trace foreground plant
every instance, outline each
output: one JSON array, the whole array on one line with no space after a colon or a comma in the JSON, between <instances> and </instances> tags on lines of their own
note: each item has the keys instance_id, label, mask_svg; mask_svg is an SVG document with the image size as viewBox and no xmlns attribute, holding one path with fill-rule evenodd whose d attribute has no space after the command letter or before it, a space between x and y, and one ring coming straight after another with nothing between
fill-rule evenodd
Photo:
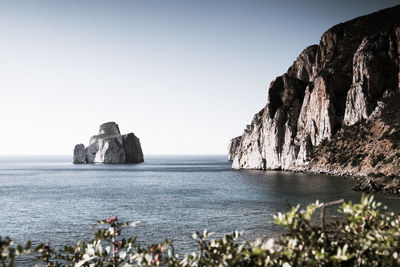
<instances>
[{"instance_id":1,"label":"foreground plant","mask_svg":"<svg viewBox=\"0 0 400 267\"><path fill-rule=\"evenodd\" d=\"M301 210L299 205L291 208L287 213L280 213L274 216L274 222L287 230L287 234L281 238L264 240L258 239L253 242L237 241L241 233L237 232L215 239L210 238L214 235L206 230L202 233L196 232L192 236L198 246L198 250L181 257L174 252L174 248L171 241L166 240L161 243L148 246L141 246L136 243L136 238L122 238L121 234L124 227L133 226L137 223L121 223L116 216L99 222L96 226L101 228L95 233L95 238L87 243L79 241L76 246L66 246L61 250L57 251L51 248L49 244L40 244L35 250L40 253L39 258L48 266L286 266L400 266L400 228L398 216L384 208L379 210L380 204L375 202L372 196L363 196L360 203L355 204L351 202L345 203L341 200L328 203L322 203L316 202ZM7 239L1 243L1 259L2 266L11 266L17 250L19 255L24 252L21 246L13 247L11 240ZM325 224L325 212L326 208L334 205L340 205L338 211L342 215L339 220L333 223ZM29 252L30 244L26 246L25 252Z\"/></svg>"},{"instance_id":2,"label":"foreground plant","mask_svg":"<svg viewBox=\"0 0 400 267\"><path fill-rule=\"evenodd\" d=\"M8 237L7 237L3 240L0 236L0 262L2 267L9 266L13 266L16 256L19 256L25 253L26 254L30 252L31 244L30 240L26 243L25 247L23 247L19 245L15 245L13 241Z\"/></svg>"}]
</instances>

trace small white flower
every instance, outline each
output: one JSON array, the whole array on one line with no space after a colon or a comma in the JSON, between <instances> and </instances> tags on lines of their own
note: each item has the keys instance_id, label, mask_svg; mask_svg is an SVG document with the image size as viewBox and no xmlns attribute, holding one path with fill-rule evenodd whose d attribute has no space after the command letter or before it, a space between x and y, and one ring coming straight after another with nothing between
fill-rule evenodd
<instances>
[{"instance_id":1,"label":"small white flower","mask_svg":"<svg viewBox=\"0 0 400 267\"><path fill-rule=\"evenodd\" d=\"M110 235L114 235L114 228L112 227L110 227L109 230Z\"/></svg>"},{"instance_id":2,"label":"small white flower","mask_svg":"<svg viewBox=\"0 0 400 267\"><path fill-rule=\"evenodd\" d=\"M139 221L134 221L136 222L132 222L128 225L130 226L133 227L137 227L135 226L141 222Z\"/></svg>"},{"instance_id":3,"label":"small white flower","mask_svg":"<svg viewBox=\"0 0 400 267\"><path fill-rule=\"evenodd\" d=\"M86 252L88 256L93 256L95 253L95 251L92 244L88 244Z\"/></svg>"},{"instance_id":4,"label":"small white flower","mask_svg":"<svg viewBox=\"0 0 400 267\"><path fill-rule=\"evenodd\" d=\"M125 259L127 254L126 251L122 251L124 252L121 252L119 256L120 256L120 258L124 260Z\"/></svg>"},{"instance_id":5,"label":"small white flower","mask_svg":"<svg viewBox=\"0 0 400 267\"><path fill-rule=\"evenodd\" d=\"M271 238L266 241L268 242L266 242L262 245L262 249L273 250L274 243L274 239L272 238Z\"/></svg>"}]
</instances>

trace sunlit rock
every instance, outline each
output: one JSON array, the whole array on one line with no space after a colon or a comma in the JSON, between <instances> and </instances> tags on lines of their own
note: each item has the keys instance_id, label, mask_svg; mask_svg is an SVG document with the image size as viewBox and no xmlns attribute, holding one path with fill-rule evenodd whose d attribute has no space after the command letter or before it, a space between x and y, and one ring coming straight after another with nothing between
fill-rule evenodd
<instances>
[{"instance_id":1,"label":"sunlit rock","mask_svg":"<svg viewBox=\"0 0 400 267\"><path fill-rule=\"evenodd\" d=\"M82 144L76 146L74 152L74 163L104 163L108 164L131 163L136 163L143 162L143 154L139 139L132 133L121 135L118 125L114 122L109 122L100 125L99 134L91 137L89 142L89 146L85 148Z\"/></svg>"},{"instance_id":2,"label":"sunlit rock","mask_svg":"<svg viewBox=\"0 0 400 267\"><path fill-rule=\"evenodd\" d=\"M232 161L232 169L266 169L299 170L312 168L309 159L315 148L330 140L345 126L349 126L364 121L371 121L379 119L388 99L400 92L400 6L391 8L336 25L322 35L319 45L311 45L303 51L285 74L276 78L269 87L267 105L255 115L250 125L246 127L241 137L232 139L229 146L228 159ZM339 159L333 153L331 158L346 165L346 172L343 167L331 166L327 172L336 174L355 173L359 167L357 158L349 163L343 157ZM390 143L395 134L389 132L392 139L380 139ZM350 136L342 142L348 142L356 138ZM362 153L368 154L371 150L365 149ZM395 171L386 171L390 174ZM376 170L370 168L372 173Z\"/></svg>"}]
</instances>

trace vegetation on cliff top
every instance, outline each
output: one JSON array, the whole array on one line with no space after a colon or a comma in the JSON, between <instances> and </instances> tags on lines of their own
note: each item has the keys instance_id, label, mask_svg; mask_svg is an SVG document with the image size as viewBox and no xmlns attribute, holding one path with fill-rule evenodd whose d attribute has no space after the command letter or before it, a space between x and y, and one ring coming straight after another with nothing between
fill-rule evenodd
<instances>
[{"instance_id":1,"label":"vegetation on cliff top","mask_svg":"<svg viewBox=\"0 0 400 267\"><path fill-rule=\"evenodd\" d=\"M350 126L345 126L340 130L329 140L324 140L319 146L315 148L309 157L310 161L309 169L340 169L349 175L360 176L369 176L359 178L356 189L363 191L382 191L386 193L396 194L400 194L400 92L385 100L385 106L376 119L369 121L364 120Z\"/></svg>"}]
</instances>

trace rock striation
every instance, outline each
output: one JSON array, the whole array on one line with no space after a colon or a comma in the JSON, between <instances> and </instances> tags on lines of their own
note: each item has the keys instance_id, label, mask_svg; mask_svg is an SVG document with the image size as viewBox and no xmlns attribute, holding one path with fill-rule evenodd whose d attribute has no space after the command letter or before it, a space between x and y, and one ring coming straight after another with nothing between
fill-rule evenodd
<instances>
[{"instance_id":1,"label":"rock striation","mask_svg":"<svg viewBox=\"0 0 400 267\"><path fill-rule=\"evenodd\" d=\"M285 74L276 78L269 86L267 105L255 115L240 137L234 138L230 141L228 158L232 163L233 169L250 169L299 170L317 172L323 169L325 173L343 174L350 173L360 175L367 175L371 173L380 173L380 169L365 167L352 168L350 161L337 165L329 164L330 168L323 168L324 163L320 160L325 152L322 148L348 127L364 123L372 123L379 124L377 120L384 124L382 111L389 99L400 94L400 5L339 24L326 31L322 36L319 44L306 47ZM385 175L400 175L399 168L385 168ZM350 143L355 137L350 135L343 139L343 143ZM363 154L374 153L369 146L364 146ZM386 124L384 132L393 129L393 125ZM376 158L373 154L360 164L372 165L366 162L368 158ZM385 148L378 151L385 156ZM381 133L374 133L379 140ZM398 153L391 151L390 156ZM371 130L366 128L366 135Z\"/></svg>"},{"instance_id":2,"label":"rock striation","mask_svg":"<svg viewBox=\"0 0 400 267\"><path fill-rule=\"evenodd\" d=\"M233 160L235 153L237 150L239 145L240 145L242 136L239 136L234 138L229 142L228 151L228 160L231 161Z\"/></svg>"},{"instance_id":3,"label":"rock striation","mask_svg":"<svg viewBox=\"0 0 400 267\"><path fill-rule=\"evenodd\" d=\"M86 147L82 144L77 144L74 149L73 163L104 163L108 164L131 163L138 163L144 161L141 147L139 139L132 133L121 135L118 125L114 122L108 122L100 125L99 134L91 137L88 145L90 146Z\"/></svg>"}]
</instances>

